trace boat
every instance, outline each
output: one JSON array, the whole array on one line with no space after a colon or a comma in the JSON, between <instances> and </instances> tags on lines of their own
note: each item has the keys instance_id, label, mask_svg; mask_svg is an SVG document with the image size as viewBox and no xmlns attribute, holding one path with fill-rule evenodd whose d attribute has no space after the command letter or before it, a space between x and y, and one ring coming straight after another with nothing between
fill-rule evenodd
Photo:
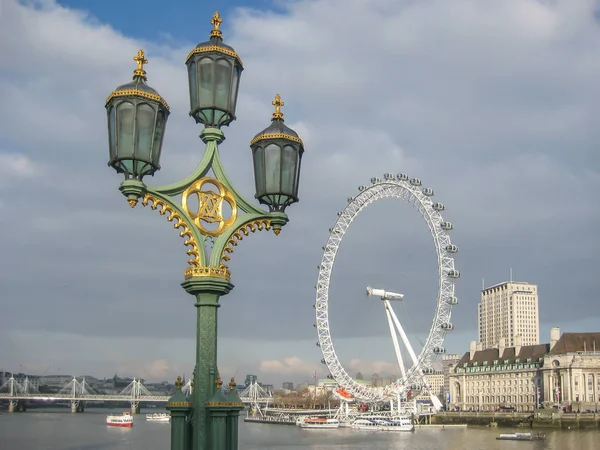
<instances>
[{"instance_id":1,"label":"boat","mask_svg":"<svg viewBox=\"0 0 600 450\"><path fill-rule=\"evenodd\" d=\"M306 417L298 420L297 425L304 429L334 429L339 428L340 424L340 420L336 419L324 417Z\"/></svg>"},{"instance_id":2,"label":"boat","mask_svg":"<svg viewBox=\"0 0 600 450\"><path fill-rule=\"evenodd\" d=\"M171 417L170 413L166 413L162 412L164 413L158 413L146 414L146 419L147 421L158 422L169 422Z\"/></svg>"},{"instance_id":3,"label":"boat","mask_svg":"<svg viewBox=\"0 0 600 450\"><path fill-rule=\"evenodd\" d=\"M296 425L296 421L292 418L281 416L263 416L259 417L245 417L243 422L256 423L264 423L282 425Z\"/></svg>"},{"instance_id":4,"label":"boat","mask_svg":"<svg viewBox=\"0 0 600 450\"><path fill-rule=\"evenodd\" d=\"M376 416L362 416L357 418L350 424L350 428L361 430L397 431L414 431L414 426L410 418L404 417Z\"/></svg>"},{"instance_id":5,"label":"boat","mask_svg":"<svg viewBox=\"0 0 600 450\"><path fill-rule=\"evenodd\" d=\"M541 433L522 432L520 433L509 433L501 434L495 439L500 440L515 440L524 441L543 440L545 439L545 435Z\"/></svg>"},{"instance_id":6,"label":"boat","mask_svg":"<svg viewBox=\"0 0 600 450\"><path fill-rule=\"evenodd\" d=\"M111 414L107 415L106 420L106 426L127 427L132 427L133 423L133 416L128 412L124 412L120 415L116 414Z\"/></svg>"}]
</instances>

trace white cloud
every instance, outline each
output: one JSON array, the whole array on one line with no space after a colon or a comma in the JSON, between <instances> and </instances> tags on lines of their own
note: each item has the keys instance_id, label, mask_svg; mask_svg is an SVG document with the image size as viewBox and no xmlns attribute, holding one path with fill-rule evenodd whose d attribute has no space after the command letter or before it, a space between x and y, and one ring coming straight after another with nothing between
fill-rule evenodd
<instances>
[{"instance_id":1,"label":"white cloud","mask_svg":"<svg viewBox=\"0 0 600 450\"><path fill-rule=\"evenodd\" d=\"M314 369L314 364L307 362L296 356L292 356L290 357L285 357L280 360L264 360L260 362L260 371L267 375L292 375L299 376L303 375L308 376L307 374L311 374Z\"/></svg>"},{"instance_id":2,"label":"white cloud","mask_svg":"<svg viewBox=\"0 0 600 450\"><path fill-rule=\"evenodd\" d=\"M290 222L279 237L258 233L242 241L230 261L236 289L221 301L219 324L222 339L236 337L240 350L224 343L222 364L235 372L242 367L286 374L311 372L320 358L313 326L315 269L330 226L358 186L385 172L406 172L423 180L447 206L447 217L457 226L452 239L462 248L456 259L463 276L457 286L461 302L452 319L459 330L474 337L476 304L481 277L500 282L511 266L521 278L540 284L542 317L549 323L562 319L564 299L569 298L571 321L586 317L596 290L594 256L600 249L596 236L600 218L592 197L600 190L600 159L596 148L600 138L599 32L593 0L422 1L302 0L286 4L284 14L243 9L229 17L225 41L235 47L245 63L236 121L227 129L221 157L232 181L249 198L254 190L248 141L269 123L273 94L282 94L286 121L306 142L299 204L289 208ZM189 49L208 34L209 24L185 45L154 38L144 42L121 33L83 13L64 8L51 1L22 3L6 0L0 18L0 168L1 206L0 270L3 286L1 328L13 334L18 328L99 336L114 334L146 339L160 328L161 338L188 339L195 331L193 302L179 287L186 258L184 246L170 224L147 208L130 209L116 188L121 178L107 168L105 96L132 76L134 54L140 46L147 50L149 81L173 107L165 139L161 173L147 183L165 184L185 176L203 152L197 128L188 116L187 83L183 60ZM414 299L430 297L429 261L434 255L421 238L422 224L412 220L413 210L398 208L367 210L343 244L332 304L343 305L330 316L333 336L381 336L387 332L377 309L367 307L361 297L366 284L399 285ZM186 365L183 356L176 361L158 354L145 353L133 362L106 354L103 360L115 367L132 363L131 370L167 375ZM385 355L371 356L363 345L361 355L346 349L345 360L371 361L369 367L385 372ZM415 324L431 323L431 310L418 305L412 312ZM291 352L264 346L257 339L286 340ZM33 345L22 344L19 351L34 353ZM59 352L66 361L71 353L61 346ZM30 308L16 307L15 297Z\"/></svg>"},{"instance_id":3,"label":"white cloud","mask_svg":"<svg viewBox=\"0 0 600 450\"><path fill-rule=\"evenodd\" d=\"M40 168L26 155L15 153L4 153L0 152L0 188L7 185L11 182L18 182L22 179L28 179L33 177L40 173Z\"/></svg>"}]
</instances>

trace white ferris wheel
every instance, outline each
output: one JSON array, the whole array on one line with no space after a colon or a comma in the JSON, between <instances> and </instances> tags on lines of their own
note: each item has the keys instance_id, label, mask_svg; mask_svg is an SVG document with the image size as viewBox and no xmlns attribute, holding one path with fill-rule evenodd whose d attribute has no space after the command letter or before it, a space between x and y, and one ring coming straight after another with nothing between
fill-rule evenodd
<instances>
[{"instance_id":1,"label":"white ferris wheel","mask_svg":"<svg viewBox=\"0 0 600 450\"><path fill-rule=\"evenodd\" d=\"M441 214L445 209L444 204L433 201L434 191L428 188L422 188L420 178L410 178L405 174L394 175L387 172L382 180L376 177L371 179L371 186L359 186L360 193L356 196L348 198L348 204L344 210L338 213L338 218L334 226L329 229L330 234L323 251L316 288L316 326L318 334L318 345L321 349L324 363L337 383L347 392L343 393L365 402L378 402L402 396L409 391L429 390L427 375L433 373L436 360L445 352L443 344L446 333L455 328L450 321L452 307L459 303L454 294L454 282L461 274L454 266L454 254L458 251L458 247L451 243L449 233L453 228L452 224L444 220ZM371 387L355 381L346 371L336 355L329 326L328 296L332 271L337 252L344 236L354 219L369 205L383 198L396 198L404 200L416 208L426 222L434 242L438 265L438 294L433 320L429 334L419 354L416 354L402 326L391 305L391 301L406 301L403 295L371 287L367 287L367 295L381 298L384 307L397 360L401 375L397 380L384 387ZM409 356L409 361L403 360L398 335ZM435 406L438 410L442 405L435 395L430 395Z\"/></svg>"}]
</instances>

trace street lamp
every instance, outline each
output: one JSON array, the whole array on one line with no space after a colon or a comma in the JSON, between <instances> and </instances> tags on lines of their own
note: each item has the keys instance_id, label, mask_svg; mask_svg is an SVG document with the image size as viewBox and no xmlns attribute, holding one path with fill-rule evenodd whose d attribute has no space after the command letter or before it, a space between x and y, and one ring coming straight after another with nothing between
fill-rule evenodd
<instances>
[{"instance_id":1,"label":"street lamp","mask_svg":"<svg viewBox=\"0 0 600 450\"><path fill-rule=\"evenodd\" d=\"M268 212L254 206L235 190L225 173L220 159L218 146L225 138L221 128L234 121L238 90L243 63L233 48L224 44L220 27L222 19L216 12L211 22L213 26L209 41L200 44L191 51L186 60L190 98L190 116L205 126L200 135L206 146L203 159L187 178L167 186L149 187L143 181L144 176L153 174L160 169L160 154L170 107L157 91L148 86L144 65L149 63L141 49L134 58L137 64L132 81L117 88L106 100L109 144L109 165L125 176L119 188L133 208L141 198L142 205L157 209L179 230L190 255L189 266L184 272L183 288L194 297L197 310L196 362L192 395L187 398L181 391L181 381L176 382L176 392L167 405L172 413L171 448L180 450L199 449L237 449L237 419L243 406L235 391L235 380L231 380L228 398L221 391L222 382L217 367L217 312L219 298L232 290L231 276L227 263L234 248L243 237L258 230L273 230L277 236L288 221L285 209L297 201L301 158L304 151L302 139L285 124L281 110L283 103L278 93L272 103L275 107L271 124L251 140L257 200L268 207Z\"/></svg>"}]
</instances>

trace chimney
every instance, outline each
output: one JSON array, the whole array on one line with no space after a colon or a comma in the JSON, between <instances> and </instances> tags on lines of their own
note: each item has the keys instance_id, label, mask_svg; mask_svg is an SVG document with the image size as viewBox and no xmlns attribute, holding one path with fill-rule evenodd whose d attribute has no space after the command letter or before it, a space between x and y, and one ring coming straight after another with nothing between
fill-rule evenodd
<instances>
[{"instance_id":1,"label":"chimney","mask_svg":"<svg viewBox=\"0 0 600 450\"><path fill-rule=\"evenodd\" d=\"M522 339L521 335L516 335L515 338L515 357L518 357L518 355L522 346Z\"/></svg>"},{"instance_id":2,"label":"chimney","mask_svg":"<svg viewBox=\"0 0 600 450\"><path fill-rule=\"evenodd\" d=\"M504 337L499 339L498 347L499 351L499 359L503 359L502 358L506 344L506 340Z\"/></svg>"},{"instance_id":3,"label":"chimney","mask_svg":"<svg viewBox=\"0 0 600 450\"><path fill-rule=\"evenodd\" d=\"M470 341L470 359L472 360L476 351L477 348L476 343L475 341Z\"/></svg>"},{"instance_id":4,"label":"chimney","mask_svg":"<svg viewBox=\"0 0 600 450\"><path fill-rule=\"evenodd\" d=\"M556 344L560 337L560 328L556 327L554 327L550 329L550 350L552 350Z\"/></svg>"},{"instance_id":5,"label":"chimney","mask_svg":"<svg viewBox=\"0 0 600 450\"><path fill-rule=\"evenodd\" d=\"M480 341L478 344L477 342L476 349L478 351L484 350L483 349L483 345Z\"/></svg>"}]
</instances>

